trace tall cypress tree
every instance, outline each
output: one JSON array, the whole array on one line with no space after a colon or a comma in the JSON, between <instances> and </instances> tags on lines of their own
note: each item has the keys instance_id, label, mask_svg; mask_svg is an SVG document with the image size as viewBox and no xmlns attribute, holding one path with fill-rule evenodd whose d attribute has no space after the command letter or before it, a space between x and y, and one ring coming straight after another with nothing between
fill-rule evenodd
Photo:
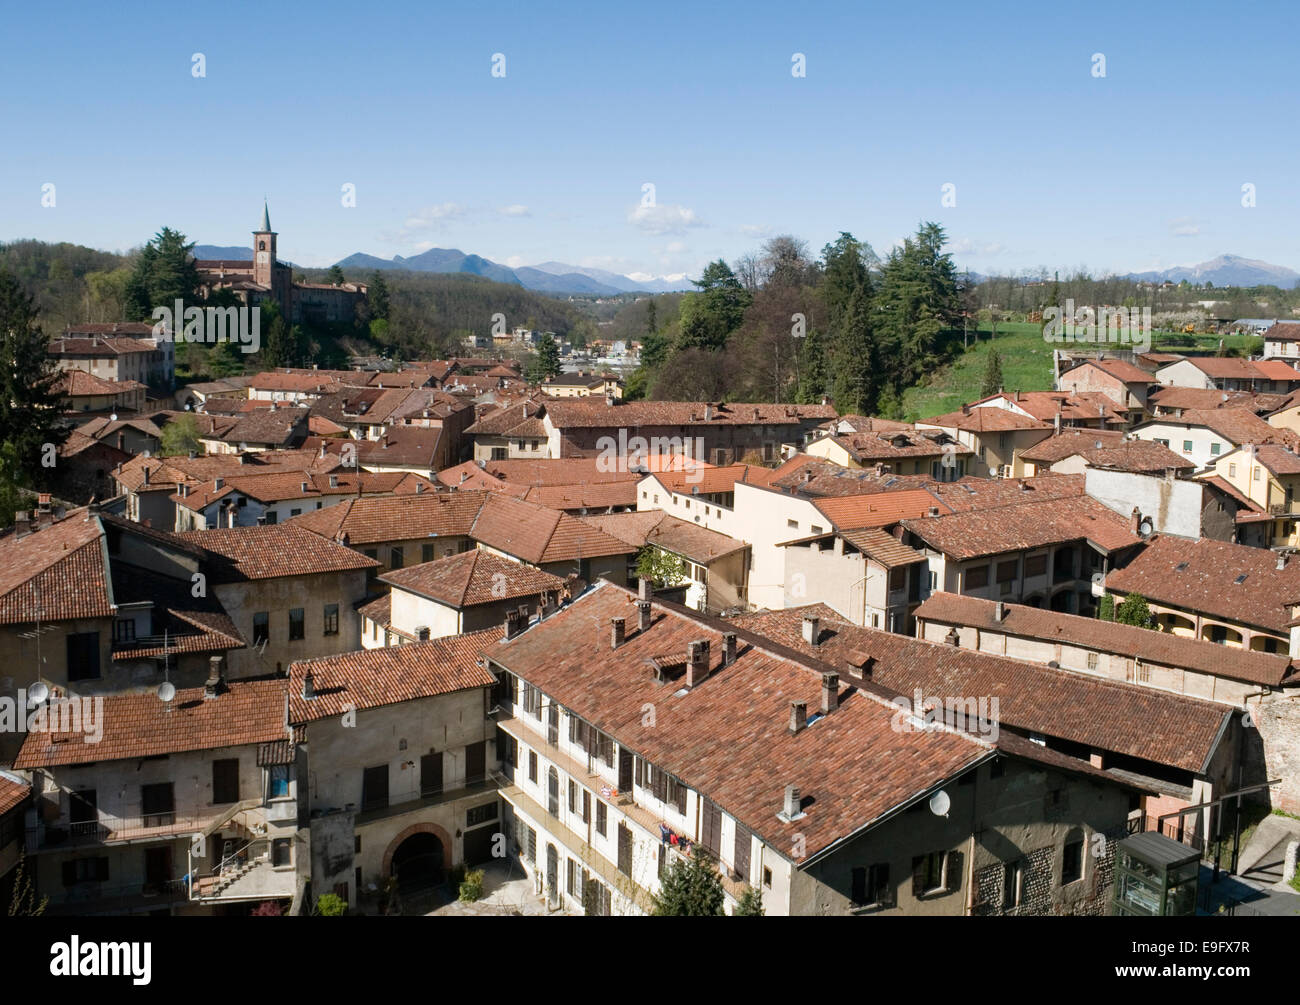
<instances>
[{"instance_id":1,"label":"tall cypress tree","mask_svg":"<svg viewBox=\"0 0 1300 1005\"><path fill-rule=\"evenodd\" d=\"M0 268L0 442L12 447L4 477L14 483L45 485L52 475L56 449L69 435L61 420L62 398L52 387L59 376L48 355L48 341L37 321L38 311L32 299L12 275Z\"/></svg>"}]
</instances>

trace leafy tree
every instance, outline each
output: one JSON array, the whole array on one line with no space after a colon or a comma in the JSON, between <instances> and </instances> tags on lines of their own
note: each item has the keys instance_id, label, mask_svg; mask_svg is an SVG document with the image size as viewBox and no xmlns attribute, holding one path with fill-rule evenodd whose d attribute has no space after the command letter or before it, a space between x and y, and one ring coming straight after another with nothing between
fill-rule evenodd
<instances>
[{"instance_id":1,"label":"leafy tree","mask_svg":"<svg viewBox=\"0 0 1300 1005\"><path fill-rule=\"evenodd\" d=\"M733 916L765 916L765 911L762 904L762 892L747 885L733 912Z\"/></svg>"},{"instance_id":2,"label":"leafy tree","mask_svg":"<svg viewBox=\"0 0 1300 1005\"><path fill-rule=\"evenodd\" d=\"M43 896L37 900L31 877L26 874L25 865L25 852L20 850L14 873L11 900L6 913L10 917L34 917L42 915L49 902L48 896Z\"/></svg>"},{"instance_id":3,"label":"leafy tree","mask_svg":"<svg viewBox=\"0 0 1300 1005\"><path fill-rule=\"evenodd\" d=\"M186 455L192 452L201 453L200 433L196 417L191 414L183 414L168 422L162 429L159 442L161 456L173 456Z\"/></svg>"},{"instance_id":4,"label":"leafy tree","mask_svg":"<svg viewBox=\"0 0 1300 1005\"><path fill-rule=\"evenodd\" d=\"M15 484L46 484L55 450L67 438L68 432L61 422L61 397L52 387L59 376L47 354L48 342L37 320L38 312L31 297L8 271L0 270L0 442L13 447L9 476Z\"/></svg>"},{"instance_id":5,"label":"leafy tree","mask_svg":"<svg viewBox=\"0 0 1300 1005\"><path fill-rule=\"evenodd\" d=\"M646 329L645 333L647 337L651 337L655 335L657 331L657 310L653 297L648 300L646 315Z\"/></svg>"},{"instance_id":6,"label":"leafy tree","mask_svg":"<svg viewBox=\"0 0 1300 1005\"><path fill-rule=\"evenodd\" d=\"M333 893L321 895L316 902L313 914L319 916L342 916L346 914L347 908L347 901Z\"/></svg>"},{"instance_id":7,"label":"leafy tree","mask_svg":"<svg viewBox=\"0 0 1300 1005\"><path fill-rule=\"evenodd\" d=\"M368 292L368 299L371 318L384 320L388 319L390 306L390 296L387 283L380 271L376 270L372 275Z\"/></svg>"},{"instance_id":8,"label":"leafy tree","mask_svg":"<svg viewBox=\"0 0 1300 1005\"><path fill-rule=\"evenodd\" d=\"M262 331L262 343L260 353L262 364L268 368L288 367L294 365L295 349L295 340L275 301L267 301L260 304Z\"/></svg>"},{"instance_id":9,"label":"leafy tree","mask_svg":"<svg viewBox=\"0 0 1300 1005\"><path fill-rule=\"evenodd\" d=\"M986 362L985 370L982 382L981 397L986 397L999 393L1003 388L1003 377L1000 356L996 349L990 348Z\"/></svg>"},{"instance_id":10,"label":"leafy tree","mask_svg":"<svg viewBox=\"0 0 1300 1005\"><path fill-rule=\"evenodd\" d=\"M752 301L752 296L742 285L725 261L720 259L706 266L700 280L692 282L699 288L699 292L687 295L681 303L680 313L681 326L677 349L700 348L717 351L724 347L728 336L743 323L745 311Z\"/></svg>"},{"instance_id":11,"label":"leafy tree","mask_svg":"<svg viewBox=\"0 0 1300 1005\"><path fill-rule=\"evenodd\" d=\"M126 310L130 320L140 321L150 319L153 307L170 306L177 300L191 297L199 284L199 275L192 256L193 242L187 243L183 234L165 226L142 250L126 286Z\"/></svg>"},{"instance_id":12,"label":"leafy tree","mask_svg":"<svg viewBox=\"0 0 1300 1005\"><path fill-rule=\"evenodd\" d=\"M1115 609L1115 619L1117 623L1147 628L1155 628L1155 623L1148 604L1143 596L1135 592L1128 594L1125 598Z\"/></svg>"},{"instance_id":13,"label":"leafy tree","mask_svg":"<svg viewBox=\"0 0 1300 1005\"><path fill-rule=\"evenodd\" d=\"M1107 593L1102 596L1099 603L1097 616L1101 620L1111 622L1115 621L1115 601L1113 595Z\"/></svg>"},{"instance_id":14,"label":"leafy tree","mask_svg":"<svg viewBox=\"0 0 1300 1005\"><path fill-rule=\"evenodd\" d=\"M332 285L341 285L346 282L345 276L339 265L335 264L330 267L327 274L327 281Z\"/></svg>"},{"instance_id":15,"label":"leafy tree","mask_svg":"<svg viewBox=\"0 0 1300 1005\"><path fill-rule=\"evenodd\" d=\"M697 845L689 858L679 859L670 866L663 877L660 893L653 898L653 916L722 916L725 899L724 890L713 859Z\"/></svg>"},{"instance_id":16,"label":"leafy tree","mask_svg":"<svg viewBox=\"0 0 1300 1005\"><path fill-rule=\"evenodd\" d=\"M236 349L235 344L228 341L215 343L208 355L206 365L209 375L216 378L242 374L244 370L244 363L241 357L242 353Z\"/></svg>"},{"instance_id":17,"label":"leafy tree","mask_svg":"<svg viewBox=\"0 0 1300 1005\"><path fill-rule=\"evenodd\" d=\"M636 574L639 579L651 579L658 588L679 586L686 577L685 565L681 557L660 549L653 545L645 545L637 555Z\"/></svg>"}]
</instances>

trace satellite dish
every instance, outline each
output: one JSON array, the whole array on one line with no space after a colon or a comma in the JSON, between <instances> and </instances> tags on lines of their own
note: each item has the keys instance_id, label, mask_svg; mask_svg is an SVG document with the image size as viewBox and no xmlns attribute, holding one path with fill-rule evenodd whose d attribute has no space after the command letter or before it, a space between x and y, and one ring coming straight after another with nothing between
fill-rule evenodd
<instances>
[{"instance_id":1,"label":"satellite dish","mask_svg":"<svg viewBox=\"0 0 1300 1005\"><path fill-rule=\"evenodd\" d=\"M945 791L941 790L932 795L929 801L929 808L934 815L947 818L951 804L950 798Z\"/></svg>"},{"instance_id":2,"label":"satellite dish","mask_svg":"<svg viewBox=\"0 0 1300 1005\"><path fill-rule=\"evenodd\" d=\"M114 422L118 421L118 416L116 412L112 412L110 418L110 420Z\"/></svg>"},{"instance_id":3,"label":"satellite dish","mask_svg":"<svg viewBox=\"0 0 1300 1005\"><path fill-rule=\"evenodd\" d=\"M176 691L175 686L169 682L165 682L159 686L157 693L160 700L164 702L170 702L174 699Z\"/></svg>"},{"instance_id":4,"label":"satellite dish","mask_svg":"<svg viewBox=\"0 0 1300 1005\"><path fill-rule=\"evenodd\" d=\"M31 686L28 690L28 703L29 707L33 707L42 703L46 700L49 694L49 690L46 684L38 681Z\"/></svg>"}]
</instances>

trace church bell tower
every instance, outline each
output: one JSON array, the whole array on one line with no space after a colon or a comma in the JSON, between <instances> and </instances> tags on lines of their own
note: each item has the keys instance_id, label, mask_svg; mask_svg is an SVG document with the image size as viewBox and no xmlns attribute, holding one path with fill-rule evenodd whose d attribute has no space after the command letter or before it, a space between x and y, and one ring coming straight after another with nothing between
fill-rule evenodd
<instances>
[{"instance_id":1,"label":"church bell tower","mask_svg":"<svg viewBox=\"0 0 1300 1005\"><path fill-rule=\"evenodd\" d=\"M253 278L255 283L269 287L273 285L273 275L276 262L276 233L271 228L269 217L269 209L264 201L264 213L260 228L254 231L254 259Z\"/></svg>"}]
</instances>

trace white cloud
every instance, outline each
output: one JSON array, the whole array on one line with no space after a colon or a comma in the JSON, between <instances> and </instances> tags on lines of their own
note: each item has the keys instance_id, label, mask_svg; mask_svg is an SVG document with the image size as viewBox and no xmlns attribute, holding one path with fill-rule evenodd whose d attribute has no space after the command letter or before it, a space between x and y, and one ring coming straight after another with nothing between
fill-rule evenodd
<instances>
[{"instance_id":1,"label":"white cloud","mask_svg":"<svg viewBox=\"0 0 1300 1005\"><path fill-rule=\"evenodd\" d=\"M1008 249L998 242L983 242L968 238L963 238L953 242L948 249L950 253L980 258L994 257L1001 254Z\"/></svg>"},{"instance_id":2,"label":"white cloud","mask_svg":"<svg viewBox=\"0 0 1300 1005\"><path fill-rule=\"evenodd\" d=\"M638 204L629 211L627 221L631 224L648 233L658 235L685 233L688 229L703 226L703 222L698 218L693 210L677 204L664 204L644 205Z\"/></svg>"},{"instance_id":3,"label":"white cloud","mask_svg":"<svg viewBox=\"0 0 1300 1005\"><path fill-rule=\"evenodd\" d=\"M765 225L742 225L739 229L742 234L753 237L766 237L772 235L772 228Z\"/></svg>"},{"instance_id":4,"label":"white cloud","mask_svg":"<svg viewBox=\"0 0 1300 1005\"><path fill-rule=\"evenodd\" d=\"M1195 236L1200 235L1200 226L1192 218L1186 217L1181 217L1170 221L1169 227L1171 235L1176 237Z\"/></svg>"},{"instance_id":5,"label":"white cloud","mask_svg":"<svg viewBox=\"0 0 1300 1005\"><path fill-rule=\"evenodd\" d=\"M513 255L506 258L503 263L511 269L518 268L525 266L526 264L525 260L520 255Z\"/></svg>"},{"instance_id":6,"label":"white cloud","mask_svg":"<svg viewBox=\"0 0 1300 1005\"><path fill-rule=\"evenodd\" d=\"M511 217L526 217L531 216L531 212L528 206L520 204L506 206L499 208L499 213L504 216Z\"/></svg>"},{"instance_id":7,"label":"white cloud","mask_svg":"<svg viewBox=\"0 0 1300 1005\"><path fill-rule=\"evenodd\" d=\"M663 250L665 254L682 254L688 250L686 243L681 241L674 241L668 243Z\"/></svg>"},{"instance_id":8,"label":"white cloud","mask_svg":"<svg viewBox=\"0 0 1300 1005\"><path fill-rule=\"evenodd\" d=\"M403 232L408 235L414 233L438 229L447 221L460 218L465 215L465 207L451 201L423 208L407 218L404 225Z\"/></svg>"}]
</instances>

